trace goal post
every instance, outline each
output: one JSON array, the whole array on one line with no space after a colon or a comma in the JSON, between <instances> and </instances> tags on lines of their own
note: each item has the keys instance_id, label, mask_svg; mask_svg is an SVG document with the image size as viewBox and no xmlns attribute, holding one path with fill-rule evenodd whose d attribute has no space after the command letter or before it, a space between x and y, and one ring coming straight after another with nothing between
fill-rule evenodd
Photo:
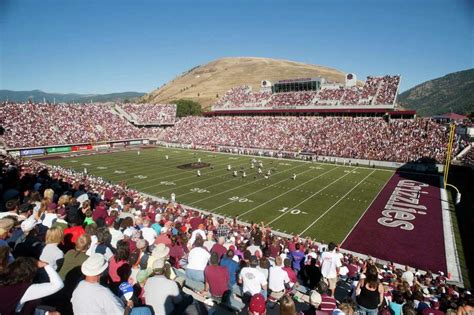
<instances>
[{"instance_id":1,"label":"goal post","mask_svg":"<svg viewBox=\"0 0 474 315\"><path fill-rule=\"evenodd\" d=\"M453 146L455 131L455 124L451 123L449 127L449 135L447 149L445 162L444 171L444 175L443 180L444 188L445 190L448 183L449 168L450 168L452 154Z\"/></svg>"}]
</instances>

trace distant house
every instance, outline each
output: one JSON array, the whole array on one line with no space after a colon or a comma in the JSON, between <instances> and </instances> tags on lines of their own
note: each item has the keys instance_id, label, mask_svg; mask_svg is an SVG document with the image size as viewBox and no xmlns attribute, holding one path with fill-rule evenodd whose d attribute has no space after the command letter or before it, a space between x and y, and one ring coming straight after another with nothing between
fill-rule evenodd
<instances>
[{"instance_id":1,"label":"distant house","mask_svg":"<svg viewBox=\"0 0 474 315\"><path fill-rule=\"evenodd\" d=\"M441 123L449 123L453 121L462 121L470 119L466 116L454 113L446 113L442 115L433 116L432 119Z\"/></svg>"}]
</instances>

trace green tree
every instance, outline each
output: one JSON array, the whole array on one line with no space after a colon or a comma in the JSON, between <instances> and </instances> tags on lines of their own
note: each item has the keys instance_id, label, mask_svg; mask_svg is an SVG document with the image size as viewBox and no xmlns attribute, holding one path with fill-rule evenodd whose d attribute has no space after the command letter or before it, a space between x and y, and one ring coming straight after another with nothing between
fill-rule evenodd
<instances>
[{"instance_id":1,"label":"green tree","mask_svg":"<svg viewBox=\"0 0 474 315\"><path fill-rule=\"evenodd\" d=\"M177 106L177 117L193 116L197 116L201 115L202 111L202 109L201 105L197 102L190 100L180 99L171 102L172 104L176 104Z\"/></svg>"}]
</instances>

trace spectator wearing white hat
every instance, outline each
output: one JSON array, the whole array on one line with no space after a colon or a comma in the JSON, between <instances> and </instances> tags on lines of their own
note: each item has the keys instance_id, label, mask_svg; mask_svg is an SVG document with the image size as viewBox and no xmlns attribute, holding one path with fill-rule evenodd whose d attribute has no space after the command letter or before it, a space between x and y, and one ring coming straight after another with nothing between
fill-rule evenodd
<instances>
[{"instance_id":1,"label":"spectator wearing white hat","mask_svg":"<svg viewBox=\"0 0 474 315\"><path fill-rule=\"evenodd\" d=\"M85 279L79 283L72 296L71 301L73 308L74 314L78 315L83 314L102 314L106 315L111 314L124 314L124 305L110 290L99 283L101 275L107 269L108 264L103 255L94 253L81 265L81 272L85 275Z\"/></svg>"},{"instance_id":2,"label":"spectator wearing white hat","mask_svg":"<svg viewBox=\"0 0 474 315\"><path fill-rule=\"evenodd\" d=\"M144 295L146 303L151 306L156 314L170 314L174 311L178 304L182 302L183 300L178 287L177 283L166 278L165 273L165 263L164 259L157 259L152 263L153 276L148 279L144 287Z\"/></svg>"}]
</instances>

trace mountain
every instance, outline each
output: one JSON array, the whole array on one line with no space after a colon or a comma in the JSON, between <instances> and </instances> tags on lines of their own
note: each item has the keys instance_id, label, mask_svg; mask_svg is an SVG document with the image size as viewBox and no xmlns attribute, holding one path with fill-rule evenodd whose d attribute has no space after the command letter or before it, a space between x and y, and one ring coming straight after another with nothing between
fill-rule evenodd
<instances>
[{"instance_id":1,"label":"mountain","mask_svg":"<svg viewBox=\"0 0 474 315\"><path fill-rule=\"evenodd\" d=\"M0 90L0 101L4 101L6 100L18 102L25 102L30 99L37 102L43 102L44 98L48 102L54 102L59 103L63 102L68 103L73 102L78 103L95 102L124 101L126 99L130 100L139 98L146 93L132 92L125 92L105 94L79 94L71 93L67 94L53 93L49 93L38 90L26 91L22 91Z\"/></svg>"},{"instance_id":2,"label":"mountain","mask_svg":"<svg viewBox=\"0 0 474 315\"><path fill-rule=\"evenodd\" d=\"M402 107L409 109L415 109L420 116L429 116L441 114L448 112L454 112L460 114L464 114L474 111L474 69L470 69L448 74L442 77L427 81L408 90L398 96L397 101Z\"/></svg>"},{"instance_id":3,"label":"mountain","mask_svg":"<svg viewBox=\"0 0 474 315\"><path fill-rule=\"evenodd\" d=\"M274 82L285 79L322 77L329 81L336 82L344 82L345 77L345 73L335 69L322 66L306 64L292 61L266 58L250 57L233 57L219 59L206 64L195 67L183 73L171 81L141 98L142 102L164 103L179 99L187 99L199 102L203 108L207 108L211 106L231 88L246 84L252 86L254 91L259 91L261 80L265 79Z\"/></svg>"}]
</instances>

